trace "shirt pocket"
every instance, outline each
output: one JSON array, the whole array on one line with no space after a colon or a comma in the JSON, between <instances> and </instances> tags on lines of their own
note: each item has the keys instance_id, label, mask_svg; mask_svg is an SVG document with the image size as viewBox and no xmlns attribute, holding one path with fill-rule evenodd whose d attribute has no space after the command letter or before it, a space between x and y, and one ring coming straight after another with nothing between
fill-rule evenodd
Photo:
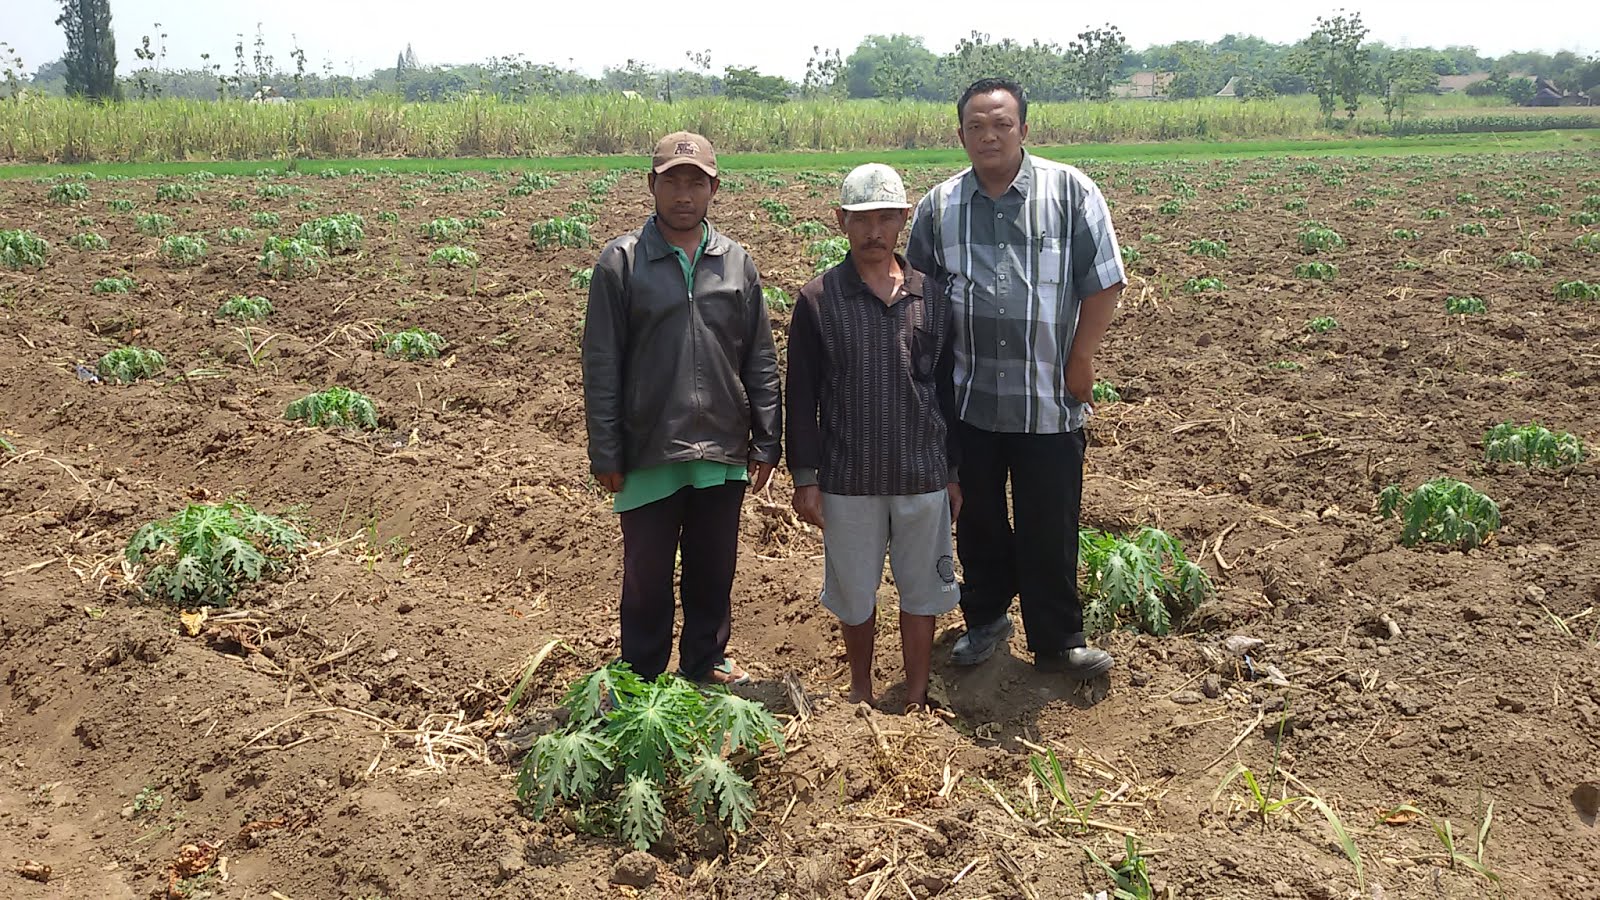
<instances>
[{"instance_id":1,"label":"shirt pocket","mask_svg":"<svg viewBox=\"0 0 1600 900\"><path fill-rule=\"evenodd\" d=\"M918 325L911 330L909 351L910 357L910 371L914 380L928 382L934 380L937 361L938 341L938 333Z\"/></svg>"},{"instance_id":2,"label":"shirt pocket","mask_svg":"<svg viewBox=\"0 0 1600 900\"><path fill-rule=\"evenodd\" d=\"M1037 239L1035 245L1037 250L1038 266L1036 281L1041 283L1058 284L1068 281L1067 260L1068 242L1059 237L1046 236Z\"/></svg>"}]
</instances>

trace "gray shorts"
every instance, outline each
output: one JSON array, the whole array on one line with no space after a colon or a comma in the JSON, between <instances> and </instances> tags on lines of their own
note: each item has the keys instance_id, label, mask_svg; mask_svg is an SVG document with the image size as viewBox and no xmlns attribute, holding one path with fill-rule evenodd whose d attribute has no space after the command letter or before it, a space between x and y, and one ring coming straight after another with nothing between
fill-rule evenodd
<instances>
[{"instance_id":1,"label":"gray shorts","mask_svg":"<svg viewBox=\"0 0 1600 900\"><path fill-rule=\"evenodd\" d=\"M945 490L930 493L904 496L846 496L823 493L825 576L822 604L848 626L863 624L873 616L887 551L900 599L900 611L914 615L938 615L954 610L960 597L954 569L949 501Z\"/></svg>"}]
</instances>

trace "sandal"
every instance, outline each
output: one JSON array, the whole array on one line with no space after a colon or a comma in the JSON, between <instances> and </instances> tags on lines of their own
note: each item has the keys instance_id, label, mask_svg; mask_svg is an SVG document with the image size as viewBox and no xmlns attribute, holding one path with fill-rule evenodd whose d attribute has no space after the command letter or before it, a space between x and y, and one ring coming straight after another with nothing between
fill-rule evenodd
<instances>
[{"instance_id":1,"label":"sandal","mask_svg":"<svg viewBox=\"0 0 1600 900\"><path fill-rule=\"evenodd\" d=\"M716 666L702 679L692 679L704 684L712 684L722 686L738 686L750 684L752 679L748 672L738 666L736 662L730 658L726 658Z\"/></svg>"}]
</instances>

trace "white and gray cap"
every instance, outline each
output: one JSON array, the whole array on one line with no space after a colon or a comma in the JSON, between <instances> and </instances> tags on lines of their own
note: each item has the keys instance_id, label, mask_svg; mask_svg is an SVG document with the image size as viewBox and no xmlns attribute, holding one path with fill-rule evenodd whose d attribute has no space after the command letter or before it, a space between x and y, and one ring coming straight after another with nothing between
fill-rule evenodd
<instances>
[{"instance_id":1,"label":"white and gray cap","mask_svg":"<svg viewBox=\"0 0 1600 900\"><path fill-rule=\"evenodd\" d=\"M846 176L841 189L840 200L841 208L847 211L862 211L884 209L908 209L912 206L907 201L905 187L899 174L891 167L884 164L872 163L857 167Z\"/></svg>"}]
</instances>

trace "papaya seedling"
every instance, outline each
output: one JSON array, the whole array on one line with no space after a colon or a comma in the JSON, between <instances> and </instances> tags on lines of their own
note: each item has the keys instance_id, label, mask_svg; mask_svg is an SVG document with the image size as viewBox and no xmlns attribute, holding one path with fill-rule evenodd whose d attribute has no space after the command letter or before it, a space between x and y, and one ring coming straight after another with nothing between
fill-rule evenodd
<instances>
[{"instance_id":1,"label":"papaya seedling","mask_svg":"<svg viewBox=\"0 0 1600 900\"><path fill-rule=\"evenodd\" d=\"M843 236L835 236L812 242L807 248L807 255L814 258L814 270L819 273L824 272L842 263L849 251L849 239Z\"/></svg>"},{"instance_id":2,"label":"papaya seedling","mask_svg":"<svg viewBox=\"0 0 1600 900\"><path fill-rule=\"evenodd\" d=\"M273 305L267 298L260 296L247 297L242 295L234 295L219 305L218 317L249 321L260 321L273 313Z\"/></svg>"},{"instance_id":3,"label":"papaya seedling","mask_svg":"<svg viewBox=\"0 0 1600 900\"><path fill-rule=\"evenodd\" d=\"M311 426L337 428L369 430L377 428L377 416L374 404L363 394L338 386L310 394L289 404L284 417L289 420L302 421Z\"/></svg>"},{"instance_id":4,"label":"papaya seedling","mask_svg":"<svg viewBox=\"0 0 1600 900\"><path fill-rule=\"evenodd\" d=\"M9 269L17 270L27 267L43 267L49 252L49 243L34 232L21 229L0 230L0 264Z\"/></svg>"},{"instance_id":5,"label":"papaya seedling","mask_svg":"<svg viewBox=\"0 0 1600 900\"><path fill-rule=\"evenodd\" d=\"M1294 271L1295 277L1308 280L1331 281L1337 277L1337 268L1331 263L1316 261L1297 264Z\"/></svg>"},{"instance_id":6,"label":"papaya seedling","mask_svg":"<svg viewBox=\"0 0 1600 900\"><path fill-rule=\"evenodd\" d=\"M1556 300L1585 300L1589 301L1600 300L1600 282L1592 283L1579 279L1559 283L1555 289L1554 293Z\"/></svg>"},{"instance_id":7,"label":"papaya seedling","mask_svg":"<svg viewBox=\"0 0 1600 900\"><path fill-rule=\"evenodd\" d=\"M334 215L313 219L302 224L296 234L297 238L320 246L330 255L359 249L365 237L363 217L352 213L339 213Z\"/></svg>"},{"instance_id":8,"label":"papaya seedling","mask_svg":"<svg viewBox=\"0 0 1600 900\"><path fill-rule=\"evenodd\" d=\"M1396 484L1386 488L1379 494L1378 513L1380 518L1398 517L1403 524L1400 542L1409 548L1423 542L1448 544L1470 549L1483 544L1501 525L1500 509L1495 502L1469 485L1449 477L1431 479L1409 494Z\"/></svg>"},{"instance_id":9,"label":"papaya seedling","mask_svg":"<svg viewBox=\"0 0 1600 900\"><path fill-rule=\"evenodd\" d=\"M623 662L602 669L573 684L563 703L569 714L565 729L539 737L526 757L517 776L517 794L534 818L542 818L558 799L597 817L599 823L638 849L647 849L667 831L669 819L686 811L702 822L713 821L736 833L749 827L757 804L753 782L745 775L770 745L782 752L782 729L761 702L741 698L717 687L704 694L693 685L667 672L649 683L642 680Z\"/></svg>"},{"instance_id":10,"label":"papaya seedling","mask_svg":"<svg viewBox=\"0 0 1600 900\"><path fill-rule=\"evenodd\" d=\"M791 210L784 201L773 198L763 198L758 201L758 206L766 212L773 225L788 226L793 223L793 216Z\"/></svg>"},{"instance_id":11,"label":"papaya seedling","mask_svg":"<svg viewBox=\"0 0 1600 900\"><path fill-rule=\"evenodd\" d=\"M1486 312L1486 305L1482 299L1474 296L1458 297L1452 296L1446 298L1445 306L1447 314L1458 315L1480 314Z\"/></svg>"},{"instance_id":12,"label":"papaya seedling","mask_svg":"<svg viewBox=\"0 0 1600 900\"><path fill-rule=\"evenodd\" d=\"M469 268L476 268L480 262L480 255L471 249L457 246L436 248L429 256L428 264L432 266L439 266Z\"/></svg>"},{"instance_id":13,"label":"papaya seedling","mask_svg":"<svg viewBox=\"0 0 1600 900\"><path fill-rule=\"evenodd\" d=\"M440 217L434 219L422 226L422 237L437 242L459 241L465 236L467 229L465 222L455 217Z\"/></svg>"},{"instance_id":14,"label":"papaya seedling","mask_svg":"<svg viewBox=\"0 0 1600 900\"><path fill-rule=\"evenodd\" d=\"M763 285L762 290L763 300L769 311L784 313L791 311L794 305L793 301L789 294L781 288Z\"/></svg>"},{"instance_id":15,"label":"papaya seedling","mask_svg":"<svg viewBox=\"0 0 1600 900\"><path fill-rule=\"evenodd\" d=\"M47 194L47 199L52 203L60 205L69 205L87 201L91 195L87 185L80 182L63 182L52 187Z\"/></svg>"},{"instance_id":16,"label":"papaya seedling","mask_svg":"<svg viewBox=\"0 0 1600 900\"><path fill-rule=\"evenodd\" d=\"M164 358L158 351L136 347L128 346L114 349L106 353L97 361L96 371L99 376L125 384L130 384L139 380L153 377L165 368L166 363Z\"/></svg>"},{"instance_id":17,"label":"papaya seedling","mask_svg":"<svg viewBox=\"0 0 1600 900\"><path fill-rule=\"evenodd\" d=\"M1214 276L1203 276L1189 279L1184 283L1184 292L1192 294L1214 292L1220 292L1226 289L1226 285L1221 279Z\"/></svg>"},{"instance_id":18,"label":"papaya seedling","mask_svg":"<svg viewBox=\"0 0 1600 900\"><path fill-rule=\"evenodd\" d=\"M149 236L161 236L169 234L175 225L171 217L160 213L150 213L135 215L135 226L140 233Z\"/></svg>"},{"instance_id":19,"label":"papaya seedling","mask_svg":"<svg viewBox=\"0 0 1600 900\"><path fill-rule=\"evenodd\" d=\"M270 277L290 279L314 275L320 271L321 262L328 258L327 252L322 246L303 239L270 236L265 240L258 262L258 269Z\"/></svg>"},{"instance_id":20,"label":"papaya seedling","mask_svg":"<svg viewBox=\"0 0 1600 900\"><path fill-rule=\"evenodd\" d=\"M586 248L592 245L592 238L588 225L582 221L569 217L556 217L533 223L530 227L530 238L538 248L543 249L554 247L567 248Z\"/></svg>"},{"instance_id":21,"label":"papaya seedling","mask_svg":"<svg viewBox=\"0 0 1600 900\"><path fill-rule=\"evenodd\" d=\"M1505 421L1492 427L1484 438L1486 460L1493 462L1504 462L1553 468L1575 465L1583 461L1585 453L1581 440L1575 435L1567 432L1554 432L1536 423L1520 426Z\"/></svg>"},{"instance_id":22,"label":"papaya seedling","mask_svg":"<svg viewBox=\"0 0 1600 900\"><path fill-rule=\"evenodd\" d=\"M106 277L95 281L91 286L91 293L113 293L124 294L129 293L135 288L135 281L130 277Z\"/></svg>"},{"instance_id":23,"label":"papaya seedling","mask_svg":"<svg viewBox=\"0 0 1600 900\"><path fill-rule=\"evenodd\" d=\"M438 334L413 327L400 332L384 333L377 339L376 346L388 357L413 361L437 358L447 342Z\"/></svg>"},{"instance_id":24,"label":"papaya seedling","mask_svg":"<svg viewBox=\"0 0 1600 900\"><path fill-rule=\"evenodd\" d=\"M192 186L179 182L174 182L157 186L155 196L157 201L169 201L186 202L194 200L198 194Z\"/></svg>"},{"instance_id":25,"label":"papaya seedling","mask_svg":"<svg viewBox=\"0 0 1600 900\"><path fill-rule=\"evenodd\" d=\"M181 607L228 605L240 589L284 567L305 542L301 531L283 519L261 513L244 502L232 500L216 504L190 504L170 517L147 524L132 535L124 555L141 579L140 592Z\"/></svg>"},{"instance_id":26,"label":"papaya seedling","mask_svg":"<svg viewBox=\"0 0 1600 900\"><path fill-rule=\"evenodd\" d=\"M164 239L160 246L160 254L170 263L186 266L198 265L208 255L209 247L204 238L191 235L172 235Z\"/></svg>"},{"instance_id":27,"label":"papaya seedling","mask_svg":"<svg viewBox=\"0 0 1600 900\"><path fill-rule=\"evenodd\" d=\"M1319 222L1308 221L1303 224L1297 236L1298 245L1303 253L1319 253L1343 247L1346 243L1339 233Z\"/></svg>"},{"instance_id":28,"label":"papaya seedling","mask_svg":"<svg viewBox=\"0 0 1600 900\"><path fill-rule=\"evenodd\" d=\"M557 179L551 176L535 172L523 172L516 183L508 191L508 195L518 197L527 196L554 187L557 183Z\"/></svg>"},{"instance_id":29,"label":"papaya seedling","mask_svg":"<svg viewBox=\"0 0 1600 900\"><path fill-rule=\"evenodd\" d=\"M1160 529L1146 526L1128 538L1084 528L1079 534L1080 565L1086 570L1084 620L1089 631L1105 632L1124 624L1158 636L1169 633L1175 620L1199 605L1215 591L1209 576L1185 555L1180 542Z\"/></svg>"},{"instance_id":30,"label":"papaya seedling","mask_svg":"<svg viewBox=\"0 0 1600 900\"><path fill-rule=\"evenodd\" d=\"M100 234L93 232L83 232L72 236L68 240L68 245L80 251L102 251L109 248L109 241Z\"/></svg>"}]
</instances>

